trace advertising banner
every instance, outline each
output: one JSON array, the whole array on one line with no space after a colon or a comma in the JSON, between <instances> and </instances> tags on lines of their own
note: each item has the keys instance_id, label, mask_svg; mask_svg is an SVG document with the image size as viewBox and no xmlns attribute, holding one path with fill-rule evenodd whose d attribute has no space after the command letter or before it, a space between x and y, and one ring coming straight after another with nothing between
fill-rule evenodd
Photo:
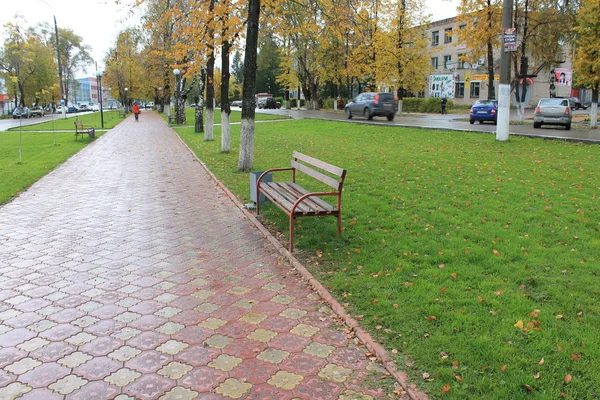
<instances>
[{"instance_id":1,"label":"advertising banner","mask_svg":"<svg viewBox=\"0 0 600 400\"><path fill-rule=\"evenodd\" d=\"M455 86L455 77L451 73L446 75L429 75L429 93L430 97L446 98L449 99L454 98Z\"/></svg>"},{"instance_id":2,"label":"advertising banner","mask_svg":"<svg viewBox=\"0 0 600 400\"><path fill-rule=\"evenodd\" d=\"M555 69L555 86L569 86L570 88L572 81L572 70L570 69L559 68Z\"/></svg>"}]
</instances>

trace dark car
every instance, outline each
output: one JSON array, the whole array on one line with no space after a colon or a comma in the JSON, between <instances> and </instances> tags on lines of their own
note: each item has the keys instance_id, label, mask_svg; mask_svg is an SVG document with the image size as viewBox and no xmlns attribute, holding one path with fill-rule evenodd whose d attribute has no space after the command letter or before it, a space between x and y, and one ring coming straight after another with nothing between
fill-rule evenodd
<instances>
[{"instance_id":1,"label":"dark car","mask_svg":"<svg viewBox=\"0 0 600 400\"><path fill-rule=\"evenodd\" d=\"M382 92L378 93L370 92L366 92L360 94L352 101L345 106L345 112L348 119L350 119L356 116L362 116L370 121L375 116L385 116L389 121L393 120L398 109L397 100L393 93L388 93Z\"/></svg>"},{"instance_id":2,"label":"dark car","mask_svg":"<svg viewBox=\"0 0 600 400\"><path fill-rule=\"evenodd\" d=\"M260 100L264 100L263 101L259 103L259 108L268 109L279 109L282 105L278 102L272 97L268 97Z\"/></svg>"},{"instance_id":3,"label":"dark car","mask_svg":"<svg viewBox=\"0 0 600 400\"><path fill-rule=\"evenodd\" d=\"M20 118L30 118L31 116L31 112L29 108L27 107L16 107L12 113L13 119Z\"/></svg>"},{"instance_id":4,"label":"dark car","mask_svg":"<svg viewBox=\"0 0 600 400\"><path fill-rule=\"evenodd\" d=\"M589 104L583 103L581 101L578 97L570 97L569 100L571 103L571 109L574 110L582 109L585 110L588 108Z\"/></svg>"},{"instance_id":5,"label":"dark car","mask_svg":"<svg viewBox=\"0 0 600 400\"><path fill-rule=\"evenodd\" d=\"M470 110L470 114L469 119L470 124L474 124L475 121L479 121L480 125L484 123L482 122L489 121L495 124L497 123L498 101L496 100L477 100L473 105Z\"/></svg>"},{"instance_id":6,"label":"dark car","mask_svg":"<svg viewBox=\"0 0 600 400\"><path fill-rule=\"evenodd\" d=\"M36 107L32 107L30 111L31 111L31 115L32 117L35 116L43 117L45 115L45 111L43 107L39 106L34 106Z\"/></svg>"},{"instance_id":7,"label":"dark car","mask_svg":"<svg viewBox=\"0 0 600 400\"><path fill-rule=\"evenodd\" d=\"M80 111L76 106L70 105L72 106L68 106L67 111L67 113L76 113Z\"/></svg>"},{"instance_id":8,"label":"dark car","mask_svg":"<svg viewBox=\"0 0 600 400\"><path fill-rule=\"evenodd\" d=\"M571 129L572 115L572 107L569 99L557 98L541 98L539 101L534 114L534 122L533 124L534 128L539 128L543 125L563 125L567 131Z\"/></svg>"}]
</instances>

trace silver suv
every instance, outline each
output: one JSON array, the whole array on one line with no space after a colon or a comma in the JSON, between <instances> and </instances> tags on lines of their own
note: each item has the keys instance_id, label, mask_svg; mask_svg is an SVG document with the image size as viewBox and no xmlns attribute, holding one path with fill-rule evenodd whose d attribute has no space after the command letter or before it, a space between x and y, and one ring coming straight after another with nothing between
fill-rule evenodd
<instances>
[{"instance_id":1,"label":"silver suv","mask_svg":"<svg viewBox=\"0 0 600 400\"><path fill-rule=\"evenodd\" d=\"M32 117L35 116L43 117L45 115L45 111L43 107L39 106L35 106L30 109L30 113Z\"/></svg>"}]
</instances>

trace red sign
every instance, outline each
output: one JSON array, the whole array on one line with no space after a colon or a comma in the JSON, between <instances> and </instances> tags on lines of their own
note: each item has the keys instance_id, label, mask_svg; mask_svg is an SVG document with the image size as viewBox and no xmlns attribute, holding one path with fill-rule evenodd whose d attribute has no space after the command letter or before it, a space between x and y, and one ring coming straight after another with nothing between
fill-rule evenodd
<instances>
[{"instance_id":1,"label":"red sign","mask_svg":"<svg viewBox=\"0 0 600 400\"><path fill-rule=\"evenodd\" d=\"M4 102L9 100L9 98L7 94L0 94L0 102Z\"/></svg>"}]
</instances>

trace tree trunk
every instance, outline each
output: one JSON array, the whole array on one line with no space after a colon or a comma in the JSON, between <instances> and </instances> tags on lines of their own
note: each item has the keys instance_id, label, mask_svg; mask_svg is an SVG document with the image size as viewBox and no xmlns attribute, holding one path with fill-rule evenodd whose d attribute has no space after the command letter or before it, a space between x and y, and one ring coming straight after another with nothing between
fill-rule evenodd
<instances>
[{"instance_id":1,"label":"tree trunk","mask_svg":"<svg viewBox=\"0 0 600 400\"><path fill-rule=\"evenodd\" d=\"M593 129L597 129L598 109L598 104L599 92L598 88L593 88L592 91L592 100L590 114L590 128Z\"/></svg>"},{"instance_id":2,"label":"tree trunk","mask_svg":"<svg viewBox=\"0 0 600 400\"><path fill-rule=\"evenodd\" d=\"M195 133L204 133L204 120L203 118L204 102L205 79L206 79L205 73L205 69L203 67L200 72L200 77L198 80L198 100L195 112Z\"/></svg>"},{"instance_id":3,"label":"tree trunk","mask_svg":"<svg viewBox=\"0 0 600 400\"><path fill-rule=\"evenodd\" d=\"M494 63L493 48L491 40L487 40L487 52L488 74L488 100L492 100L495 99L494 73ZM488 27L490 31L492 31L493 21L493 17L491 0L487 0L488 11L487 15L488 21Z\"/></svg>"},{"instance_id":4,"label":"tree trunk","mask_svg":"<svg viewBox=\"0 0 600 400\"><path fill-rule=\"evenodd\" d=\"M257 57L257 49L260 11L261 0L249 0L246 39L246 47L244 63L244 76L243 89L242 116L240 138L240 146L238 164L238 171L251 171L253 164L253 156L255 121L255 103L256 101L254 96L256 83Z\"/></svg>"},{"instance_id":5,"label":"tree trunk","mask_svg":"<svg viewBox=\"0 0 600 400\"><path fill-rule=\"evenodd\" d=\"M230 117L231 111L228 94L229 90L230 73L229 58L231 46L228 40L224 40L222 47L222 71L221 94L221 152L228 153L230 150Z\"/></svg>"},{"instance_id":6,"label":"tree trunk","mask_svg":"<svg viewBox=\"0 0 600 400\"><path fill-rule=\"evenodd\" d=\"M214 86L214 69L215 57L213 41L214 41L214 30L209 28L208 35L210 43L208 43L209 51L206 72L207 77L206 88L206 114L207 119L206 128L204 136L204 141L210 141L214 140L214 93L215 95ZM211 16L214 12L215 0L211 0L209 6L209 12Z\"/></svg>"}]
</instances>

